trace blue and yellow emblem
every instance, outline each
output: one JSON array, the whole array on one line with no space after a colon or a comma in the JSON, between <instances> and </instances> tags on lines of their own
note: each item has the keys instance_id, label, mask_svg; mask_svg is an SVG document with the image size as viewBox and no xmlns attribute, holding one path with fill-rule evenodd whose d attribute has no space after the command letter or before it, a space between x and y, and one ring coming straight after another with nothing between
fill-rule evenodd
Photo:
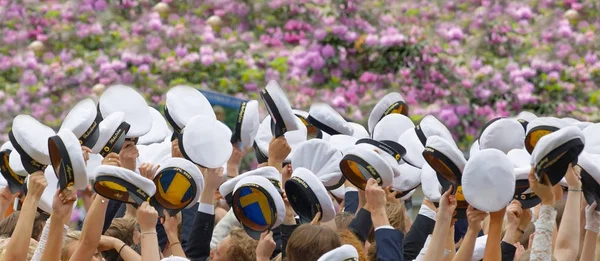
<instances>
[{"instance_id":1,"label":"blue and yellow emblem","mask_svg":"<svg viewBox=\"0 0 600 261\"><path fill-rule=\"evenodd\" d=\"M195 184L190 174L181 168L173 167L175 168L168 168L162 171L155 177L154 182L157 188L157 192L155 196L162 206L169 209L178 209L185 208L190 202L194 198L196 189Z\"/></svg>"},{"instance_id":2,"label":"blue and yellow emblem","mask_svg":"<svg viewBox=\"0 0 600 261\"><path fill-rule=\"evenodd\" d=\"M275 216L275 212L273 209L273 200L270 198L265 190L258 186L253 186L249 185L238 189L234 195L234 211L239 220L246 226L251 229L257 231L264 231L270 228L274 223L276 219Z\"/></svg>"}]
</instances>

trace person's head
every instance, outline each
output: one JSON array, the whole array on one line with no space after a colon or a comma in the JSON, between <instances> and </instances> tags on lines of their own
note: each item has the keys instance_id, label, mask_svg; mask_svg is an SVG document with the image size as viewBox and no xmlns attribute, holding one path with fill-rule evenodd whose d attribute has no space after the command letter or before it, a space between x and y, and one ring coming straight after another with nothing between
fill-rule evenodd
<instances>
[{"instance_id":1,"label":"person's head","mask_svg":"<svg viewBox=\"0 0 600 261\"><path fill-rule=\"evenodd\" d=\"M342 230L338 231L342 244L347 244L351 245L357 250L359 258L359 261L366 261L366 256L364 252L364 248L363 244L356 236L353 232L347 229Z\"/></svg>"},{"instance_id":2,"label":"person's head","mask_svg":"<svg viewBox=\"0 0 600 261\"><path fill-rule=\"evenodd\" d=\"M134 249L136 249L135 245L140 244L140 235L139 231L137 227L137 222L135 219L127 218L117 218L112 221L110 227L105 231L104 235L116 238L120 240L126 244ZM103 254L107 261L115 261L122 260L120 256L116 250L113 249L108 251L104 251Z\"/></svg>"},{"instance_id":3,"label":"person's head","mask_svg":"<svg viewBox=\"0 0 600 261\"><path fill-rule=\"evenodd\" d=\"M222 121L226 120L225 119L225 111L223 107L219 106L214 106L213 109L215 113L217 120Z\"/></svg>"},{"instance_id":4,"label":"person's head","mask_svg":"<svg viewBox=\"0 0 600 261\"><path fill-rule=\"evenodd\" d=\"M79 245L79 243L81 236L81 231L69 230L65 238L62 249L61 254L61 261L69 261L71 257L74 253ZM98 251L96 250L95 254L94 255L91 260L92 261L104 261L104 259Z\"/></svg>"},{"instance_id":5,"label":"person's head","mask_svg":"<svg viewBox=\"0 0 600 261\"><path fill-rule=\"evenodd\" d=\"M15 211L6 218L0 222L0 237L4 237L8 238L12 236L13 231L15 230L16 226L20 213L20 211ZM41 215L38 212L34 221L32 233L32 239L39 240L42 231L45 224L46 220L45 216Z\"/></svg>"},{"instance_id":6,"label":"person's head","mask_svg":"<svg viewBox=\"0 0 600 261\"><path fill-rule=\"evenodd\" d=\"M391 226L395 229L404 233L407 234L409 228L406 227L406 219L410 219L407 214L405 208L403 204L395 203L386 203L386 214L389 220ZM372 227L369 236L368 241L373 244L375 241L375 235L374 230Z\"/></svg>"},{"instance_id":7,"label":"person's head","mask_svg":"<svg viewBox=\"0 0 600 261\"><path fill-rule=\"evenodd\" d=\"M373 244L372 242L368 248L367 259L369 261L375 261L379 260L377 258L376 243L374 242Z\"/></svg>"},{"instance_id":8,"label":"person's head","mask_svg":"<svg viewBox=\"0 0 600 261\"><path fill-rule=\"evenodd\" d=\"M318 225L304 224L295 229L288 240L286 251L286 261L315 261L325 253L342 245L340 237L335 231L328 227Z\"/></svg>"},{"instance_id":9,"label":"person's head","mask_svg":"<svg viewBox=\"0 0 600 261\"><path fill-rule=\"evenodd\" d=\"M212 250L210 254L210 261L252 261L256 260L256 255L255 251L259 241L253 239L248 236L246 232L242 229L234 229L226 238L217 245L216 249Z\"/></svg>"},{"instance_id":10,"label":"person's head","mask_svg":"<svg viewBox=\"0 0 600 261\"><path fill-rule=\"evenodd\" d=\"M38 245L38 242L32 238L31 237L29 247L27 251L27 260L31 260L33 256ZM4 260L4 251L5 253L7 247L10 240L10 238L6 238L2 237L1 239L0 237L0 260Z\"/></svg>"},{"instance_id":11,"label":"person's head","mask_svg":"<svg viewBox=\"0 0 600 261\"><path fill-rule=\"evenodd\" d=\"M334 219L336 226L338 230L347 229L352 220L353 220L354 216L353 214L346 212L338 212Z\"/></svg>"}]
</instances>

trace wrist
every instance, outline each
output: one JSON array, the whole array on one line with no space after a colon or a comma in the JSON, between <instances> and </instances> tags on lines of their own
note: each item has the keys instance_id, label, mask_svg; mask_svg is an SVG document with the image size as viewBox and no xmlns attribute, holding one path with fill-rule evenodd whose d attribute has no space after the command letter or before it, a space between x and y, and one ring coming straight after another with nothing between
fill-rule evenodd
<instances>
[{"instance_id":1,"label":"wrist","mask_svg":"<svg viewBox=\"0 0 600 261\"><path fill-rule=\"evenodd\" d=\"M577 185L573 186L569 185L568 188L569 192L570 190L574 190L578 191L576 190L580 190L582 189L582 185L578 185L577 187Z\"/></svg>"},{"instance_id":2,"label":"wrist","mask_svg":"<svg viewBox=\"0 0 600 261\"><path fill-rule=\"evenodd\" d=\"M268 163L268 165L273 167L280 168L282 167L283 161L284 160L274 159L269 158Z\"/></svg>"},{"instance_id":3,"label":"wrist","mask_svg":"<svg viewBox=\"0 0 600 261\"><path fill-rule=\"evenodd\" d=\"M125 243L119 239L115 238L113 238L112 241L112 248L118 251L119 249L119 248L123 247Z\"/></svg>"},{"instance_id":4,"label":"wrist","mask_svg":"<svg viewBox=\"0 0 600 261\"><path fill-rule=\"evenodd\" d=\"M542 205L548 205L554 207L555 205L555 201L553 197L552 199L548 199L544 200L543 198L542 203Z\"/></svg>"}]
</instances>

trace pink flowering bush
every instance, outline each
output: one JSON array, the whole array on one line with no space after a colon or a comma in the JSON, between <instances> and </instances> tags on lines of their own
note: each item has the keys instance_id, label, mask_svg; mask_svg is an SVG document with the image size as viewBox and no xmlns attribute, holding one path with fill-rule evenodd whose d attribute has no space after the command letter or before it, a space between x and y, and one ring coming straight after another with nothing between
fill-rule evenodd
<instances>
[{"instance_id":1,"label":"pink flowering bush","mask_svg":"<svg viewBox=\"0 0 600 261\"><path fill-rule=\"evenodd\" d=\"M278 80L284 87L293 106L305 109L316 101L328 102L351 120L363 122L376 101L388 92L400 92L410 106L410 114L416 120L427 114L436 115L451 129L464 149L476 136L478 128L493 117L513 115L525 109L540 115L570 116L584 120L598 120L600 69L599 50L600 2L591 0L541 0L507 1L502 5L489 0L424 1L340 0L281 0L263 1L219 0L195 1L109 0L53 1L17 1L0 0L0 102L0 128L4 134L10 127L12 118L19 113L28 113L56 128L70 107L84 97L97 96L110 84L123 83L138 88L152 105L159 106L164 100L164 94L172 85L185 84L257 100L259 90L271 79Z\"/></svg>"}]
</instances>

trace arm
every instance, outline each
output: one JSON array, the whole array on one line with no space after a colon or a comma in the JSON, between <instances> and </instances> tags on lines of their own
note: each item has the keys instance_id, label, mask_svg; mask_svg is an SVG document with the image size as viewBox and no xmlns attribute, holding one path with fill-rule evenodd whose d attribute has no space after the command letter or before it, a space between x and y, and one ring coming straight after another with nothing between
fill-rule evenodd
<instances>
[{"instance_id":1,"label":"arm","mask_svg":"<svg viewBox=\"0 0 600 261\"><path fill-rule=\"evenodd\" d=\"M452 260L455 261L470 261L472 258L474 252L475 244L478 235L481 230L482 226L481 224L483 220L487 215L487 213L476 209L471 206L467 207L467 214L468 226L467 231L458 252Z\"/></svg>"},{"instance_id":2,"label":"arm","mask_svg":"<svg viewBox=\"0 0 600 261\"><path fill-rule=\"evenodd\" d=\"M37 171L29 177L29 190L22 207L15 229L3 255L3 260L26 260L29 245L32 233L34 220L37 212L37 206L41 196L47 184L43 171Z\"/></svg>"},{"instance_id":3,"label":"arm","mask_svg":"<svg viewBox=\"0 0 600 261\"><path fill-rule=\"evenodd\" d=\"M0 190L0 221L1 221L5 218L4 214L13 203L14 201L15 195L12 194L9 187L7 185L6 187Z\"/></svg>"},{"instance_id":4,"label":"arm","mask_svg":"<svg viewBox=\"0 0 600 261\"><path fill-rule=\"evenodd\" d=\"M353 213L351 214L357 213L357 212L359 208L359 199L358 192L355 187L350 187L346 186L346 191L344 195L344 212Z\"/></svg>"},{"instance_id":5,"label":"arm","mask_svg":"<svg viewBox=\"0 0 600 261\"><path fill-rule=\"evenodd\" d=\"M449 230L449 232L446 238L446 242L445 249L449 251L448 256L447 254L444 258L444 260L449 261L453 260L453 259L456 254L456 249L454 241L454 237L455 227L453 226L451 226Z\"/></svg>"},{"instance_id":6,"label":"arm","mask_svg":"<svg viewBox=\"0 0 600 261\"><path fill-rule=\"evenodd\" d=\"M156 230L155 228L157 219L158 219L158 214L156 210L146 202L138 207L137 215L140 228L141 232L141 247L142 245L141 259L145 261L160 261L160 252Z\"/></svg>"},{"instance_id":7,"label":"arm","mask_svg":"<svg viewBox=\"0 0 600 261\"><path fill-rule=\"evenodd\" d=\"M581 215L580 207L582 195L582 185L578 175L574 167L569 167L565 176L569 187L567 195L567 199L564 211L568 215L563 215L558 232L554 252L554 256L559 260L575 260L577 257L579 252L580 236L580 213Z\"/></svg>"},{"instance_id":8,"label":"arm","mask_svg":"<svg viewBox=\"0 0 600 261\"><path fill-rule=\"evenodd\" d=\"M83 226L80 243L70 259L71 261L82 260L91 260L99 244L102 233L102 226L99 225L104 223L105 215L109 200L98 194L95 198L89 211L86 216Z\"/></svg>"},{"instance_id":9,"label":"arm","mask_svg":"<svg viewBox=\"0 0 600 261\"><path fill-rule=\"evenodd\" d=\"M113 237L102 235L99 245L99 251L115 250L124 261L140 261L141 257L138 253L125 243L118 239ZM59 259L54 259L57 260Z\"/></svg>"},{"instance_id":10,"label":"arm","mask_svg":"<svg viewBox=\"0 0 600 261\"><path fill-rule=\"evenodd\" d=\"M178 232L179 218L181 217L181 213L175 216L171 216L166 210L163 210L164 218L163 226L164 226L166 234L168 239L169 247L173 256L186 257L185 253L179 240Z\"/></svg>"},{"instance_id":11,"label":"arm","mask_svg":"<svg viewBox=\"0 0 600 261\"><path fill-rule=\"evenodd\" d=\"M586 231L583 245L580 260L594 260L596 249L596 240L600 231L600 213L595 210L598 203L594 202L592 205L586 206L585 210L586 222L585 229Z\"/></svg>"},{"instance_id":12,"label":"arm","mask_svg":"<svg viewBox=\"0 0 600 261\"><path fill-rule=\"evenodd\" d=\"M189 259L194 260L205 258L210 256L210 239L212 236L214 224L214 212L213 197L223 178L223 168L219 168L215 169L207 169L205 177L205 186L201 195L199 207L194 221L193 228L194 233L190 234L190 238L188 240L188 248L186 249L186 253Z\"/></svg>"},{"instance_id":13,"label":"arm","mask_svg":"<svg viewBox=\"0 0 600 261\"><path fill-rule=\"evenodd\" d=\"M501 261L501 251L500 247L501 243L502 225L505 212L505 208L500 211L490 213L490 221L488 237L486 243L486 247L484 253L484 260Z\"/></svg>"},{"instance_id":14,"label":"arm","mask_svg":"<svg viewBox=\"0 0 600 261\"><path fill-rule=\"evenodd\" d=\"M227 170L226 168L227 173L226 174L228 179L234 178L239 175L239 166L243 156L243 152L240 148L239 143L233 143L233 149L232 154L230 158L227 163Z\"/></svg>"},{"instance_id":15,"label":"arm","mask_svg":"<svg viewBox=\"0 0 600 261\"><path fill-rule=\"evenodd\" d=\"M451 221L454 210L456 209L457 203L455 196L451 195L452 185L442 196L440 200L440 205L436 217L436 222L435 226L431 240L429 244L431 246L440 246L445 245L446 237L450 228ZM443 260L444 256L444 248L440 247L429 247L424 257L424 260Z\"/></svg>"},{"instance_id":16,"label":"arm","mask_svg":"<svg viewBox=\"0 0 600 261\"><path fill-rule=\"evenodd\" d=\"M543 176L542 182L537 180L532 169L529 175L529 181L531 190L543 201L539 210L539 215L538 219L535 223L535 229L533 242L530 242L530 261L543 261L552 259L552 235L555 228L556 216L557 211L553 208L555 203L553 189L547 176Z\"/></svg>"},{"instance_id":17,"label":"arm","mask_svg":"<svg viewBox=\"0 0 600 261\"><path fill-rule=\"evenodd\" d=\"M424 200L419 212L404 241L404 260L412 260L416 259L419 254L421 250L424 246L427 239L428 235L432 234L435 226L435 220L436 212L432 210ZM433 204L430 205L434 208Z\"/></svg>"}]
</instances>

